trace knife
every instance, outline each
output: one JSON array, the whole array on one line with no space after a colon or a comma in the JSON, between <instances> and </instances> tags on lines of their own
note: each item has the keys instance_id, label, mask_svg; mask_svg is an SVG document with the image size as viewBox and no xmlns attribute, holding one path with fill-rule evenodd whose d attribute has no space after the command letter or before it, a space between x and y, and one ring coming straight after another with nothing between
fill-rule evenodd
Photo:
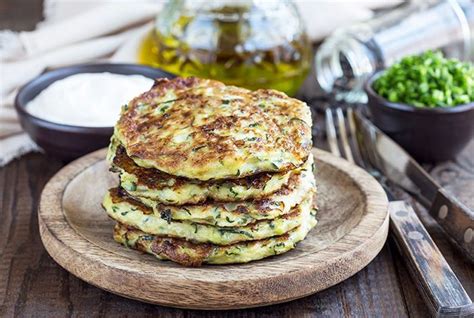
<instances>
[{"instance_id":1,"label":"knife","mask_svg":"<svg viewBox=\"0 0 474 318\"><path fill-rule=\"evenodd\" d=\"M402 200L397 200L388 186L386 177L378 167L381 161L374 149L373 144L374 139L368 139L364 136L373 136L373 131L362 125L360 117L356 119L352 108L348 106L345 117L341 108L335 109L338 121L339 141L336 132L336 128L331 109L326 109L326 132L330 150L335 155L341 157L340 146L345 158L350 162L358 165L363 168L379 181L386 193L389 200L388 209L390 217L390 232L406 264L410 274L414 280L419 291L423 297L428 308L434 317L474 317L474 304L439 249L434 242L409 203ZM349 135L345 128L349 127ZM393 187L398 187L392 183Z\"/></svg>"},{"instance_id":2,"label":"knife","mask_svg":"<svg viewBox=\"0 0 474 318\"><path fill-rule=\"evenodd\" d=\"M358 111L353 116L355 125L357 126L358 136L370 155L369 158L372 164L383 173L386 178L411 194L428 210L432 217L436 220L452 243L472 262L474 262L474 212L437 183L408 153L381 131Z\"/></svg>"}]
</instances>

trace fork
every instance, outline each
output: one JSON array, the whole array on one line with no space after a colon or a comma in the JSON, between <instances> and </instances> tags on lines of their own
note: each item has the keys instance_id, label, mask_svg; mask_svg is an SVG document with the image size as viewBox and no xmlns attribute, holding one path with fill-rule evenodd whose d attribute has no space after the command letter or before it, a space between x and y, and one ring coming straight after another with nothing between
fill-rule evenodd
<instances>
[{"instance_id":1,"label":"fork","mask_svg":"<svg viewBox=\"0 0 474 318\"><path fill-rule=\"evenodd\" d=\"M326 118L326 130L329 147L331 152L338 157L343 157L350 162L359 166L371 174L383 187L389 199L390 232L408 267L409 271L432 314L437 317L472 317L474 313L474 305L456 276L409 203L405 201L396 201L382 173L371 164L378 157L370 153L370 147L364 147L363 143L357 139L357 129L354 119L354 111L350 106L346 111L346 116L341 108L335 108L335 116L332 109L327 108L325 112Z\"/></svg>"}]
</instances>

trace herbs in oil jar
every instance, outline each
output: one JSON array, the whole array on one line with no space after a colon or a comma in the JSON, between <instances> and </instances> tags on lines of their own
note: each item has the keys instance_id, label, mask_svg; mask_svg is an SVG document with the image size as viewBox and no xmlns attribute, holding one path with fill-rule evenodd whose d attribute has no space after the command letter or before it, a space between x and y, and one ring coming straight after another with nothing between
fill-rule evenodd
<instances>
[{"instance_id":1,"label":"herbs in oil jar","mask_svg":"<svg viewBox=\"0 0 474 318\"><path fill-rule=\"evenodd\" d=\"M148 36L142 45L139 58L142 63L151 65L182 76L194 76L217 79L231 85L243 86L251 89L272 88L294 95L308 74L311 58L311 47L298 12L292 3L287 1L239 1L237 5L224 1L170 1L156 20L156 27Z\"/></svg>"}]
</instances>

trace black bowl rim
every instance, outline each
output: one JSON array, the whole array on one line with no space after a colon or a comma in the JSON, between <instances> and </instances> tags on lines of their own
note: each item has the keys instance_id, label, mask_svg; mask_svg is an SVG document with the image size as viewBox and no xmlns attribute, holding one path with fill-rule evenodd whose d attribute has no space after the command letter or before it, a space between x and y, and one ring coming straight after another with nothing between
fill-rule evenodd
<instances>
[{"instance_id":1,"label":"black bowl rim","mask_svg":"<svg viewBox=\"0 0 474 318\"><path fill-rule=\"evenodd\" d=\"M375 73L365 82L364 87L366 94L372 97L377 100L378 104L384 105L389 108L401 111L424 114L440 114L459 113L474 109L474 102L459 105L450 107L436 107L432 108L426 107L418 107L408 104L391 102L386 99L375 92L372 86L373 82L385 72L385 69Z\"/></svg>"},{"instance_id":2,"label":"black bowl rim","mask_svg":"<svg viewBox=\"0 0 474 318\"><path fill-rule=\"evenodd\" d=\"M148 77L142 71L154 72L158 75L169 77L175 77L175 75L160 69L144 65L128 63L92 63L90 64L80 64L57 68L53 70L44 72L23 85L19 90L14 101L14 106L19 116L28 118L49 129L61 131L74 132L82 132L92 134L104 134L109 133L113 126L84 126L63 124L43 119L33 115L26 110L26 105L20 102L21 97L34 87L46 80L52 80L48 86L60 79L77 74L90 72L94 73L107 72L117 74L124 74L116 72L121 69L135 71L126 75L142 75Z\"/></svg>"}]
</instances>

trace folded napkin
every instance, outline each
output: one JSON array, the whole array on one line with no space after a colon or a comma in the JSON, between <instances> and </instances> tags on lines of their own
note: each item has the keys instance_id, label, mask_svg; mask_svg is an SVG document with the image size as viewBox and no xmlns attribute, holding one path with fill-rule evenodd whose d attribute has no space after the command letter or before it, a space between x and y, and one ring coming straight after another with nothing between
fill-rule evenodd
<instances>
[{"instance_id":1,"label":"folded napkin","mask_svg":"<svg viewBox=\"0 0 474 318\"><path fill-rule=\"evenodd\" d=\"M7 164L11 160L28 152L40 150L22 130L13 107L13 100L18 88L48 68L98 61L136 63L137 51L140 42L153 26L153 20L160 11L164 1L152 0L101 0L91 1L45 0L44 7L45 20L39 23L35 31L27 32L13 32L8 30L0 31L0 166ZM328 0L321 1L297 0L296 3L304 21L309 35L313 41L319 41L335 29L372 17L373 13L370 8L396 4L398 0L380 1L360 1L340 2Z\"/></svg>"}]
</instances>

